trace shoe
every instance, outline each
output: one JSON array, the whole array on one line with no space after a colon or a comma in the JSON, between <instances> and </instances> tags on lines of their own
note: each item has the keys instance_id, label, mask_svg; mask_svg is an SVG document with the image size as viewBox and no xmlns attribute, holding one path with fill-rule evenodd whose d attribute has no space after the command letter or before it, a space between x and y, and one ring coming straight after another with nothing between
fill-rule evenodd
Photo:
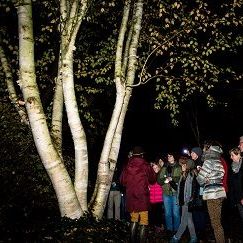
<instances>
[{"instance_id":1,"label":"shoe","mask_svg":"<svg viewBox=\"0 0 243 243\"><path fill-rule=\"evenodd\" d=\"M179 239L174 235L169 242L172 243L178 243L179 241Z\"/></svg>"},{"instance_id":2,"label":"shoe","mask_svg":"<svg viewBox=\"0 0 243 243\"><path fill-rule=\"evenodd\" d=\"M192 237L189 242L190 243L197 243L198 242L197 237Z\"/></svg>"}]
</instances>

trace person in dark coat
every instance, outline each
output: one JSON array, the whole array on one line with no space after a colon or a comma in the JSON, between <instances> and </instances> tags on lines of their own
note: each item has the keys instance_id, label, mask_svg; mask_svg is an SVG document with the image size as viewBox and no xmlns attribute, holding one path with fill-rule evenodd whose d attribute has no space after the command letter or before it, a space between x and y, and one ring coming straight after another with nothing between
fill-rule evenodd
<instances>
[{"instance_id":1,"label":"person in dark coat","mask_svg":"<svg viewBox=\"0 0 243 243\"><path fill-rule=\"evenodd\" d=\"M131 242L136 242L138 223L139 225L139 236L140 242L146 242L146 228L148 224L148 212L150 203L149 198L149 184L152 184L156 182L156 175L152 168L147 161L143 158L144 154L144 150L139 146L134 147L132 152L132 156L129 160L127 166L123 170L120 179L121 184L126 187L126 210L130 213L131 219Z\"/></svg>"},{"instance_id":2,"label":"person in dark coat","mask_svg":"<svg viewBox=\"0 0 243 243\"><path fill-rule=\"evenodd\" d=\"M230 155L233 162L232 163L230 172L230 197L232 204L238 208L238 210L243 226L243 166L241 152L239 148L235 148L230 150Z\"/></svg>"},{"instance_id":3,"label":"person in dark coat","mask_svg":"<svg viewBox=\"0 0 243 243\"><path fill-rule=\"evenodd\" d=\"M205 240L206 236L205 231L206 227L207 215L206 203L204 201L204 206L198 210L192 211L194 224L197 236L199 240ZM197 175L200 169L203 164L202 159L202 154L203 152L201 148L199 147L193 147L190 154L191 158L194 162L195 166L195 174ZM196 187L197 185L199 192L198 198L199 197L201 200L202 198L203 187L199 187L201 186L197 183Z\"/></svg>"}]
</instances>

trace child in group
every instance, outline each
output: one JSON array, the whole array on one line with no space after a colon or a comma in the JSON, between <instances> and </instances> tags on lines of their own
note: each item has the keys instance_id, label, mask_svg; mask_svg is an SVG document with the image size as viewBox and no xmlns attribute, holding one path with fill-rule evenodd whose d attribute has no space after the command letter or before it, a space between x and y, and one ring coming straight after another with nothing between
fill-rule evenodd
<instances>
[{"instance_id":1,"label":"child in group","mask_svg":"<svg viewBox=\"0 0 243 243\"><path fill-rule=\"evenodd\" d=\"M186 157L181 157L179 160L179 164L180 164L182 169L182 173L178 184L177 191L177 203L182 207L182 211L181 222L179 227L176 233L172 238L170 242L174 243L179 241L186 229L188 227L190 235L191 238L190 243L197 242L197 237L195 231L192 215L192 214L193 213L188 211L188 203L193 199L194 195L194 189L196 185L196 181L194 171L194 161Z\"/></svg>"},{"instance_id":2,"label":"child in group","mask_svg":"<svg viewBox=\"0 0 243 243\"><path fill-rule=\"evenodd\" d=\"M155 228L155 232L160 232L162 229L163 231L163 219L162 221L163 213L163 190L161 186L156 182L155 184L149 185L150 195L150 202L149 221L151 226L152 224ZM155 163L151 163L151 165L155 173L158 174L161 168L159 164L160 163L153 162Z\"/></svg>"}]
</instances>

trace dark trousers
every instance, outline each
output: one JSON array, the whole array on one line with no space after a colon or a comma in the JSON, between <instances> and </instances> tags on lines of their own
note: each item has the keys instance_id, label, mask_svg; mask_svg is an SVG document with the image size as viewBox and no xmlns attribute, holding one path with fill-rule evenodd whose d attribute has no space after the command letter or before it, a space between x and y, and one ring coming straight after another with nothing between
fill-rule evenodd
<instances>
[{"instance_id":1,"label":"dark trousers","mask_svg":"<svg viewBox=\"0 0 243 243\"><path fill-rule=\"evenodd\" d=\"M149 224L152 225L160 227L164 222L163 221L164 216L163 213L163 204L162 202L160 203L152 203L150 204L149 217Z\"/></svg>"}]
</instances>

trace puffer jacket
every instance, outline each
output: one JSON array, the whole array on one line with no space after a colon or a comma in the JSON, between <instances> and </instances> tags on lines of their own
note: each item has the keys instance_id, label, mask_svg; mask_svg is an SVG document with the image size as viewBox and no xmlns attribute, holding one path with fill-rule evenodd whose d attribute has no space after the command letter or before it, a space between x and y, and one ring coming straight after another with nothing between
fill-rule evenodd
<instances>
[{"instance_id":1,"label":"puffer jacket","mask_svg":"<svg viewBox=\"0 0 243 243\"><path fill-rule=\"evenodd\" d=\"M122 172L120 179L121 184L126 187L126 208L128 212L135 212L148 211L150 203L149 200L149 184L154 184L156 181L156 175L154 171L147 161L140 157L132 156L134 157L130 158L127 165Z\"/></svg>"},{"instance_id":2,"label":"puffer jacket","mask_svg":"<svg viewBox=\"0 0 243 243\"><path fill-rule=\"evenodd\" d=\"M203 164L198 174L197 179L198 183L202 186L203 186L203 199L205 200L222 198L226 197L226 193L223 184L224 172L225 174L224 168L220 160L221 155L222 153L222 149L218 146L210 146L208 150L204 152L203 157Z\"/></svg>"},{"instance_id":3,"label":"puffer jacket","mask_svg":"<svg viewBox=\"0 0 243 243\"><path fill-rule=\"evenodd\" d=\"M155 184L151 185L149 185L150 195L150 203L161 203L163 200L163 190L161 186L162 185L160 185L156 182Z\"/></svg>"}]
</instances>

